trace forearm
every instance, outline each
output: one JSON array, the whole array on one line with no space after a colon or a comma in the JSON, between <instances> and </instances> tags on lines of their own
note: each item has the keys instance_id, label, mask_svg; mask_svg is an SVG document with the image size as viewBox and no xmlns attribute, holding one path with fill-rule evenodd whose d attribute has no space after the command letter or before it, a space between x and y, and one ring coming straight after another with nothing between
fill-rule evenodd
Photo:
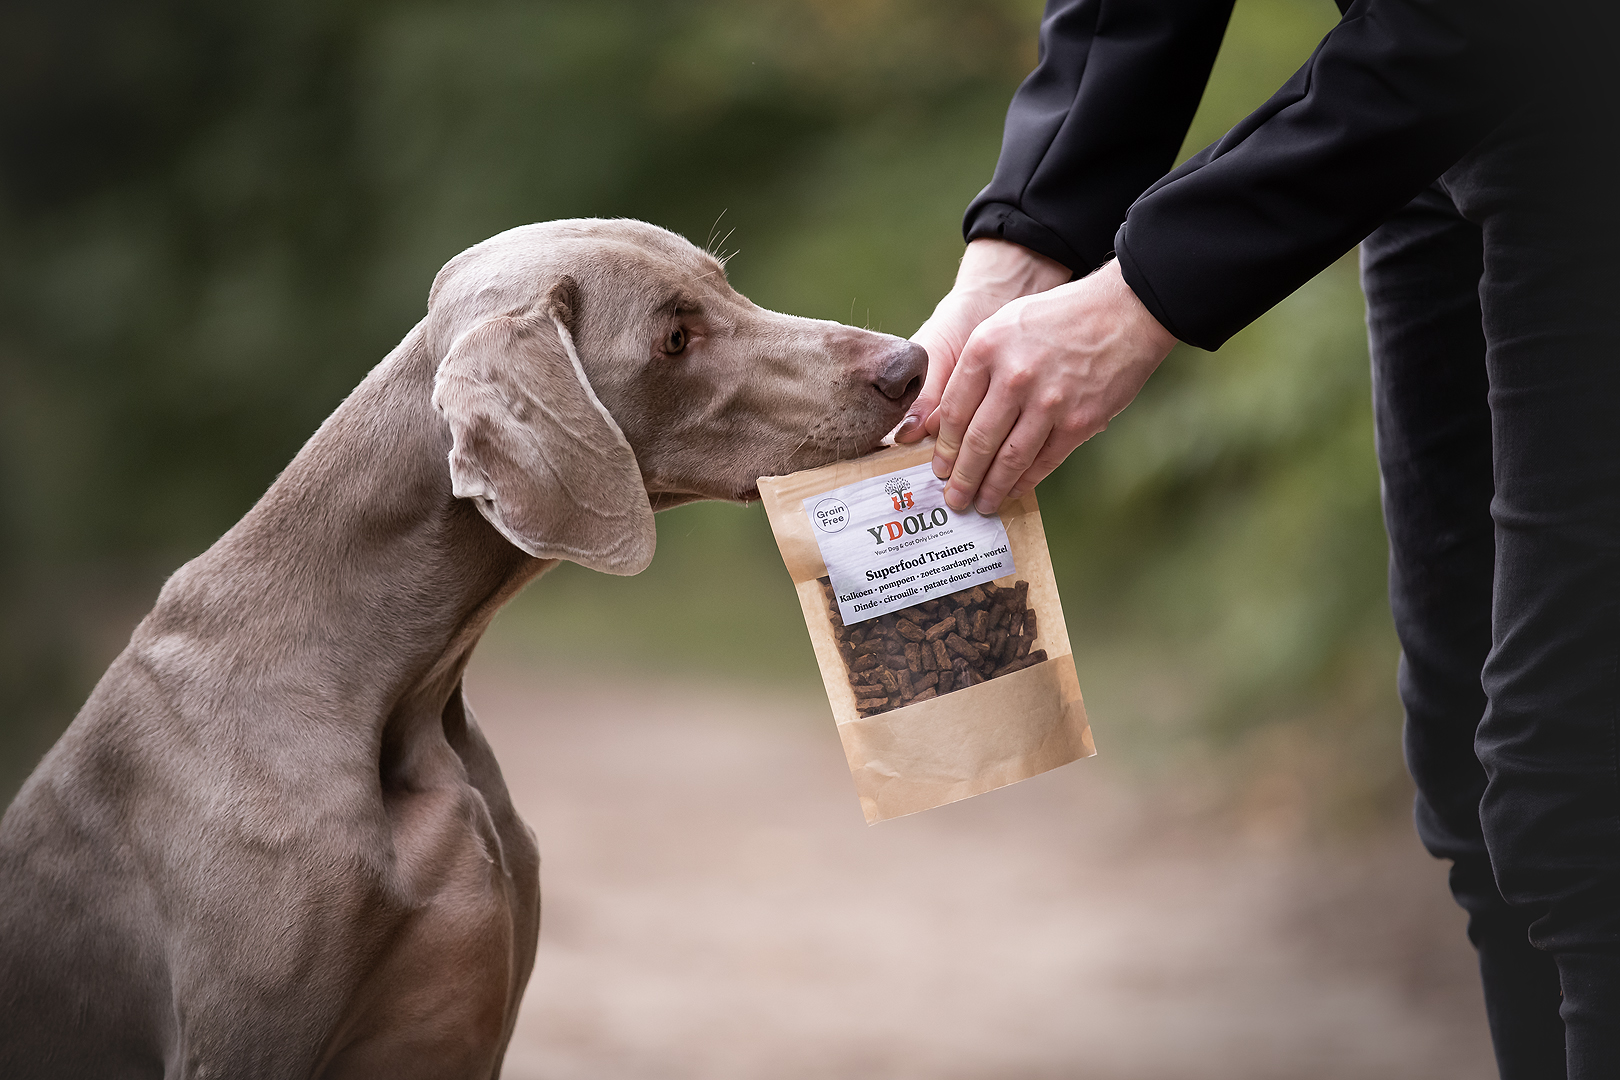
<instances>
[{"instance_id":1,"label":"forearm","mask_svg":"<svg viewBox=\"0 0 1620 1080\"><path fill-rule=\"evenodd\" d=\"M1000 156L992 179L965 212L964 237L971 241L986 238L1015 242L1084 276L1107 260L1116 230L1133 200L1172 165L1200 99L1230 15L1233 0L1107 0L1048 0L1040 29L1040 62L1014 95L1008 111Z\"/></svg>"},{"instance_id":2,"label":"forearm","mask_svg":"<svg viewBox=\"0 0 1620 1080\"><path fill-rule=\"evenodd\" d=\"M1510 14L1501 0L1361 0L1299 71L1273 98L1219 141L1156 183L1134 204L1114 241L1125 279L1162 324L1184 340L1211 350L1347 251L1466 153L1530 91L1522 75L1533 40L1507 41ZM1538 32L1534 18L1521 31L1526 38Z\"/></svg>"}]
</instances>

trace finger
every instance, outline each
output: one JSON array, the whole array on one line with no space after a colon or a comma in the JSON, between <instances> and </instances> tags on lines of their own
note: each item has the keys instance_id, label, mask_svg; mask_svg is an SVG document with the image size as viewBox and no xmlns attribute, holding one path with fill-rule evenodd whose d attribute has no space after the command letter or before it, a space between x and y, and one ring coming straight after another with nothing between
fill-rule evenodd
<instances>
[{"instance_id":1,"label":"finger","mask_svg":"<svg viewBox=\"0 0 1620 1080\"><path fill-rule=\"evenodd\" d=\"M1024 476L1048 444L1052 425L1048 417L1029 411L1022 413L1002 444L978 489L975 505L979 513L986 515L995 513L1016 483Z\"/></svg>"},{"instance_id":2,"label":"finger","mask_svg":"<svg viewBox=\"0 0 1620 1080\"><path fill-rule=\"evenodd\" d=\"M984 479L1008 435L1020 418L1020 405L1016 398L992 386L979 405L961 440L944 496L947 506L958 511L965 510L973 501Z\"/></svg>"},{"instance_id":3,"label":"finger","mask_svg":"<svg viewBox=\"0 0 1620 1080\"><path fill-rule=\"evenodd\" d=\"M1058 467L1079 444L1067 437L1057 428L1050 433L1045 446L1036 454L1033 461L1023 474L1010 488L1007 497L1013 499L1021 498L1029 493Z\"/></svg>"},{"instance_id":4,"label":"finger","mask_svg":"<svg viewBox=\"0 0 1620 1080\"><path fill-rule=\"evenodd\" d=\"M926 434L928 422L936 410L956 362L956 354L945 335L933 328L931 319L913 335L912 340L923 346L929 355L929 364L923 387L895 433L896 442L915 442Z\"/></svg>"},{"instance_id":5,"label":"finger","mask_svg":"<svg viewBox=\"0 0 1620 1080\"><path fill-rule=\"evenodd\" d=\"M975 349L975 340L970 338L952 372L929 427L937 433L933 464L935 476L943 479L951 476L961 449L963 438L989 387L989 366L981 361L984 348ZM967 503L965 499L957 509L965 508Z\"/></svg>"}]
</instances>

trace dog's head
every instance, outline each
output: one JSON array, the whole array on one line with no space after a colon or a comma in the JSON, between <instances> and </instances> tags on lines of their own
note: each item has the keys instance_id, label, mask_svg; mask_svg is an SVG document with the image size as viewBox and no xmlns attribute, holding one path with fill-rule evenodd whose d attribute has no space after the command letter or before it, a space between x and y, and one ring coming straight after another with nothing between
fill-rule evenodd
<instances>
[{"instance_id":1,"label":"dog's head","mask_svg":"<svg viewBox=\"0 0 1620 1080\"><path fill-rule=\"evenodd\" d=\"M428 345L440 358L433 398L452 430L450 465L454 494L470 499L510 542L535 557L568 559L608 573L637 573L651 560L655 538L652 511L698 499L746 501L757 497L756 478L811 467L869 452L899 422L920 388L927 360L921 347L893 336L762 310L730 287L720 261L671 232L633 220L571 220L519 227L470 248L443 267L429 296Z\"/></svg>"}]
</instances>

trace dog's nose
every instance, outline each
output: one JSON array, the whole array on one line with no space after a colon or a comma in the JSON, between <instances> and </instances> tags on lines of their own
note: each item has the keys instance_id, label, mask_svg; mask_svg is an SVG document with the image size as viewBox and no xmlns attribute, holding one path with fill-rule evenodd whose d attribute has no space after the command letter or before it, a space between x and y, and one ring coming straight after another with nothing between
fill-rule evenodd
<instances>
[{"instance_id":1,"label":"dog's nose","mask_svg":"<svg viewBox=\"0 0 1620 1080\"><path fill-rule=\"evenodd\" d=\"M872 384L888 399L898 401L909 396L914 397L920 390L928 368L928 354L922 346L914 342L906 341L897 343L896 347L879 360Z\"/></svg>"}]
</instances>

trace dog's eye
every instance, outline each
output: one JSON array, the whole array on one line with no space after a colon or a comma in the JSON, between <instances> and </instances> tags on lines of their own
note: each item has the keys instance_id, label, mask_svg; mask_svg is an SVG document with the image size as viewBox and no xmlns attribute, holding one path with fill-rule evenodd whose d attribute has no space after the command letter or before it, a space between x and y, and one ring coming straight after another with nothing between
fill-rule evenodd
<instances>
[{"instance_id":1,"label":"dog's eye","mask_svg":"<svg viewBox=\"0 0 1620 1080\"><path fill-rule=\"evenodd\" d=\"M688 336L686 330L678 327L670 332L663 345L663 351L668 355L672 356L680 354L685 348L688 342Z\"/></svg>"}]
</instances>

